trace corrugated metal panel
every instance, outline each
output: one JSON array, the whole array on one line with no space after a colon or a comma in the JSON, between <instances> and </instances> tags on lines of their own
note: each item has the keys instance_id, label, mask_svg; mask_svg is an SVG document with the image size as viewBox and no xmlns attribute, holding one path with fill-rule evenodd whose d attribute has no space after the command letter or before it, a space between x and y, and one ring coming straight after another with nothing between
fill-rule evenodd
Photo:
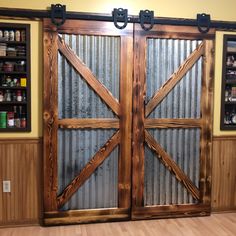
<instances>
[{"instance_id":1,"label":"corrugated metal panel","mask_svg":"<svg viewBox=\"0 0 236 236\"><path fill-rule=\"evenodd\" d=\"M145 151L145 180L144 199L145 205L157 205L180 204L186 204L195 202L191 195L187 192L183 185L178 182L174 176L159 160L153 152L146 146ZM159 129L157 130L149 130L155 139L173 159L198 188L199 186L199 172L200 152L199 154L200 146L200 129Z\"/></svg>"},{"instance_id":2,"label":"corrugated metal panel","mask_svg":"<svg viewBox=\"0 0 236 236\"><path fill-rule=\"evenodd\" d=\"M116 116L89 86L62 55L58 52L58 113L59 119L68 118L112 118ZM71 48L90 69L99 81L119 100L120 43L120 37L76 35L60 35ZM60 194L70 181L76 176L99 149L114 133L115 129L105 130L58 130L58 194ZM118 165L118 146L104 162L75 194L61 210L117 207Z\"/></svg>"},{"instance_id":3,"label":"corrugated metal panel","mask_svg":"<svg viewBox=\"0 0 236 236\"><path fill-rule=\"evenodd\" d=\"M160 39L147 39L147 89L146 104L157 90L168 80L172 73L176 71L183 62L196 48L201 42L201 41L194 40ZM152 118L200 118L200 102L201 94L202 72L202 58L200 58L190 71L182 79L161 103L154 110L149 117Z\"/></svg>"},{"instance_id":4,"label":"corrugated metal panel","mask_svg":"<svg viewBox=\"0 0 236 236\"><path fill-rule=\"evenodd\" d=\"M114 114L100 98L87 84L60 53L58 53L58 111L59 119L68 118L113 118ZM76 53L84 63L88 66L99 81L104 84L111 93L119 100L119 87L120 55L120 38L118 37L97 36L75 35L61 35L65 41Z\"/></svg>"},{"instance_id":5,"label":"corrugated metal panel","mask_svg":"<svg viewBox=\"0 0 236 236\"><path fill-rule=\"evenodd\" d=\"M115 130L59 130L58 135L58 194L60 194L73 178L78 175L83 168L100 148L114 134ZM92 175L85 183L73 196L69 201L61 210L82 209L117 207L117 197L118 175L118 146L97 170Z\"/></svg>"}]
</instances>

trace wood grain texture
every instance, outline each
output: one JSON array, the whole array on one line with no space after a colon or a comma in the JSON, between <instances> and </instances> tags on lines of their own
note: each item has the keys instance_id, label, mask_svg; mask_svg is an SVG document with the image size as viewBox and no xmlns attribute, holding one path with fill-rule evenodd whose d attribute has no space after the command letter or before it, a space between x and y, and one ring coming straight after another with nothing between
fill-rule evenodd
<instances>
[{"instance_id":1,"label":"wood grain texture","mask_svg":"<svg viewBox=\"0 0 236 236\"><path fill-rule=\"evenodd\" d=\"M118 130L99 150L91 159L80 172L63 191L57 198L57 207L58 209L62 207L73 195L84 183L93 173L104 161L109 155L115 147L119 144L120 140L120 131Z\"/></svg>"},{"instance_id":2,"label":"wood grain texture","mask_svg":"<svg viewBox=\"0 0 236 236\"><path fill-rule=\"evenodd\" d=\"M213 93L214 71L214 53L213 49L214 45L214 40L204 40L203 75L202 84L201 107L201 115L203 123L202 124L200 145L201 149L200 160L200 178L199 187L201 195L201 203L210 205L211 199L211 171L212 149L212 133L213 101Z\"/></svg>"},{"instance_id":3,"label":"wood grain texture","mask_svg":"<svg viewBox=\"0 0 236 236\"><path fill-rule=\"evenodd\" d=\"M57 195L57 139L58 117L58 101L57 97L58 93L57 87L58 89L57 74L58 74L57 67L57 57L58 53L57 40L57 33L48 33L44 32L44 96L44 109L43 113L44 123L44 183L44 208L48 211L57 209L56 199Z\"/></svg>"},{"instance_id":4,"label":"wood grain texture","mask_svg":"<svg viewBox=\"0 0 236 236\"><path fill-rule=\"evenodd\" d=\"M47 225L55 225L66 224L85 223L102 222L113 221L117 221L128 220L129 218L129 209L125 208L112 208L108 209L104 209L82 210L73 210L61 212L53 212L45 213L44 216L44 224Z\"/></svg>"},{"instance_id":5,"label":"wood grain texture","mask_svg":"<svg viewBox=\"0 0 236 236\"><path fill-rule=\"evenodd\" d=\"M133 149L132 156L132 206L143 206L143 202L144 202L143 198L144 180L144 122L145 116L144 118L145 113L144 109L145 109L144 105L146 88L145 76L145 68L146 60L145 55L146 39L135 34L134 43L134 68L133 91L133 132L132 136L133 138L132 151ZM135 28L137 25L135 23Z\"/></svg>"},{"instance_id":6,"label":"wood grain texture","mask_svg":"<svg viewBox=\"0 0 236 236\"><path fill-rule=\"evenodd\" d=\"M64 119L58 120L58 124L59 128L66 129L104 129L115 128L119 128L119 120L117 119L102 118L102 119L97 118L97 119L90 118L88 119Z\"/></svg>"},{"instance_id":7,"label":"wood grain texture","mask_svg":"<svg viewBox=\"0 0 236 236\"><path fill-rule=\"evenodd\" d=\"M133 69L133 35L129 36L121 36L121 50L120 73L120 104L121 108L120 125L121 138L120 147L119 157L118 176L118 207L125 208L130 208L131 206L131 153L131 149L132 116L132 91Z\"/></svg>"},{"instance_id":8,"label":"wood grain texture","mask_svg":"<svg viewBox=\"0 0 236 236\"><path fill-rule=\"evenodd\" d=\"M41 199L42 153L42 143L41 139L25 139L0 139L0 215L0 226L9 225L38 224L41 217L42 209ZM3 193L2 184L3 180L11 180L11 193Z\"/></svg>"},{"instance_id":9,"label":"wood grain texture","mask_svg":"<svg viewBox=\"0 0 236 236\"><path fill-rule=\"evenodd\" d=\"M192 40L201 39L214 39L215 37L215 29L211 28L208 33L204 34L200 33L197 27L187 26L166 25L162 24L155 24L152 29L153 30L148 31L144 31L139 24L139 25L136 26L136 32L141 35L149 37L160 38L167 38L172 39L170 38L177 39L184 39L184 40L188 39Z\"/></svg>"},{"instance_id":10,"label":"wood grain texture","mask_svg":"<svg viewBox=\"0 0 236 236\"><path fill-rule=\"evenodd\" d=\"M146 107L145 113L145 117L149 117L148 116L155 108L168 94L184 76L192 67L196 62L202 55L204 51L204 46L202 42L188 57L180 66L170 77L162 86L153 96L148 103Z\"/></svg>"},{"instance_id":11,"label":"wood grain texture","mask_svg":"<svg viewBox=\"0 0 236 236\"><path fill-rule=\"evenodd\" d=\"M200 119L173 119L163 118L159 119L151 118L149 119L145 119L145 123L144 125L146 129L161 128L196 128L201 127L202 120Z\"/></svg>"},{"instance_id":12,"label":"wood grain texture","mask_svg":"<svg viewBox=\"0 0 236 236\"><path fill-rule=\"evenodd\" d=\"M229 213L225 214L212 214L211 216L203 217L194 217L174 219L143 220L136 221L107 223L93 224L84 224L71 226L49 227L44 227L36 226L32 227L8 228L0 229L0 236L30 236L34 235L41 236L49 236L53 235L60 236L112 236L110 235L119 236L157 236L161 235L166 236L201 236L205 235L212 236L221 236L225 235L230 236L235 236L236 232L236 225L235 223L236 213Z\"/></svg>"},{"instance_id":13,"label":"wood grain texture","mask_svg":"<svg viewBox=\"0 0 236 236\"><path fill-rule=\"evenodd\" d=\"M173 173L178 181L183 184L189 193L197 200L201 199L200 198L200 194L198 188L194 185L190 179L180 168L175 162L169 155L169 154L165 152L165 151L148 132L149 131L145 131L145 140L150 149L155 153L157 158L159 158L162 163L163 163L165 167Z\"/></svg>"},{"instance_id":14,"label":"wood grain texture","mask_svg":"<svg viewBox=\"0 0 236 236\"><path fill-rule=\"evenodd\" d=\"M48 19L44 19L45 25L44 23L44 27L45 31L57 31L61 33L70 34L77 34L96 35L117 36L133 35L133 24L127 24L126 28L121 30L115 27L113 22L107 22L87 20L77 20L67 19L63 25L59 27L57 27L53 24L52 23L50 18Z\"/></svg>"},{"instance_id":15,"label":"wood grain texture","mask_svg":"<svg viewBox=\"0 0 236 236\"><path fill-rule=\"evenodd\" d=\"M212 174L212 196L211 194L212 202L211 200L212 211L236 211L236 173L235 169L236 163L236 136L232 136L228 137L220 136L222 137L213 137L213 151Z\"/></svg>"},{"instance_id":16,"label":"wood grain texture","mask_svg":"<svg viewBox=\"0 0 236 236\"><path fill-rule=\"evenodd\" d=\"M81 60L75 53L65 42L63 39L59 37L57 43L58 41L58 46L59 50L63 55L75 69L78 73L82 75L82 77L94 91L112 110L115 114L119 116L120 114L120 105L118 101L104 85L97 79L96 78L92 72Z\"/></svg>"},{"instance_id":17,"label":"wood grain texture","mask_svg":"<svg viewBox=\"0 0 236 236\"><path fill-rule=\"evenodd\" d=\"M183 204L179 205L163 205L146 207L142 207L134 208L133 211L132 219L138 220L139 219L144 219L161 218L182 217L199 216L203 216L210 215L210 209L209 205L199 204Z\"/></svg>"}]
</instances>

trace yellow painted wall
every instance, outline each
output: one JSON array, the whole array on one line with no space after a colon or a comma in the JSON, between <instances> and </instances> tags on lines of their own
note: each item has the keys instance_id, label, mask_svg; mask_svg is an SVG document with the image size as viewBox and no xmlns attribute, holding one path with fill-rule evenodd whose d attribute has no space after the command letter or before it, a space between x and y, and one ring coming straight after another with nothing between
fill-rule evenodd
<instances>
[{"instance_id":1,"label":"yellow painted wall","mask_svg":"<svg viewBox=\"0 0 236 236\"><path fill-rule=\"evenodd\" d=\"M54 1L42 0L38 1L20 0L0 0L0 7L14 8L35 9L45 10L52 4L60 3L66 5L68 11L104 13L111 13L112 9L120 7L126 8L129 10L129 14L137 15L141 9L147 9L154 10L156 16L165 17L188 18L195 18L197 13L201 13L203 12L211 14L212 20L236 21L236 13L235 15L236 4L236 0L206 0L180 0L176 1L170 0L127 0L122 2L117 0L92 0L88 1L76 0L68 0ZM41 23L36 21L18 21L16 22L31 23L31 62L32 94L32 132L28 133L0 133L0 137L38 137L42 136L42 55L42 38ZM236 131L220 131L220 106L221 82L222 60L222 48L223 32L217 32L216 39L215 83L214 106L214 122L213 135L227 135L236 134ZM4 20L0 20L0 21L14 22L16 21Z\"/></svg>"}]
</instances>

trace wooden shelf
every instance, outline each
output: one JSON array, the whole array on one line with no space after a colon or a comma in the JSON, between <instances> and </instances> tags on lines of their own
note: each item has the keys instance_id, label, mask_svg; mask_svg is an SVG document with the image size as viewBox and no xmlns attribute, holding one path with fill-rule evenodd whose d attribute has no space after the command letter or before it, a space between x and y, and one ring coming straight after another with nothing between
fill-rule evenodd
<instances>
[{"instance_id":1,"label":"wooden shelf","mask_svg":"<svg viewBox=\"0 0 236 236\"><path fill-rule=\"evenodd\" d=\"M23 87L19 86L18 87L14 86L15 87L7 86L0 86L0 89L13 90L27 90L27 87Z\"/></svg>"},{"instance_id":2,"label":"wooden shelf","mask_svg":"<svg viewBox=\"0 0 236 236\"><path fill-rule=\"evenodd\" d=\"M5 60L3 61L10 60L26 60L27 59L26 56L0 56L0 60Z\"/></svg>"},{"instance_id":3,"label":"wooden shelf","mask_svg":"<svg viewBox=\"0 0 236 236\"><path fill-rule=\"evenodd\" d=\"M3 74L10 75L18 75L27 74L27 72L25 71L21 72L17 71L8 72L0 71L0 75L5 75Z\"/></svg>"},{"instance_id":4,"label":"wooden shelf","mask_svg":"<svg viewBox=\"0 0 236 236\"><path fill-rule=\"evenodd\" d=\"M14 127L10 128L8 127L6 128L0 128L0 132L18 132L31 131L25 128L18 128Z\"/></svg>"},{"instance_id":5,"label":"wooden shelf","mask_svg":"<svg viewBox=\"0 0 236 236\"><path fill-rule=\"evenodd\" d=\"M236 76L235 79L227 79L225 80L225 84L235 84L236 86Z\"/></svg>"},{"instance_id":6,"label":"wooden shelf","mask_svg":"<svg viewBox=\"0 0 236 236\"><path fill-rule=\"evenodd\" d=\"M15 46L20 45L26 45L26 42L24 41L8 41L0 40L0 43L4 43L8 45L17 45Z\"/></svg>"},{"instance_id":7,"label":"wooden shelf","mask_svg":"<svg viewBox=\"0 0 236 236\"><path fill-rule=\"evenodd\" d=\"M226 66L226 69L232 70L236 70L236 66Z\"/></svg>"},{"instance_id":8,"label":"wooden shelf","mask_svg":"<svg viewBox=\"0 0 236 236\"><path fill-rule=\"evenodd\" d=\"M16 101L2 101L1 103L0 101L0 106L1 104L4 105L26 105L27 103L27 101L22 102Z\"/></svg>"},{"instance_id":9,"label":"wooden shelf","mask_svg":"<svg viewBox=\"0 0 236 236\"><path fill-rule=\"evenodd\" d=\"M228 101L224 103L226 104L224 105L236 105L236 101Z\"/></svg>"},{"instance_id":10,"label":"wooden shelf","mask_svg":"<svg viewBox=\"0 0 236 236\"><path fill-rule=\"evenodd\" d=\"M223 126L221 126L221 129L228 130L236 130L236 124L223 124Z\"/></svg>"},{"instance_id":11,"label":"wooden shelf","mask_svg":"<svg viewBox=\"0 0 236 236\"><path fill-rule=\"evenodd\" d=\"M12 94L17 94L16 90L21 90L22 94L25 93L27 97L27 101L4 101L0 102L0 111L4 111L7 112L7 116L4 115L4 122L7 118L10 112L16 112L19 116L23 114L26 120L26 127L24 128L10 127L4 128L0 128L0 132L27 132L31 131L31 81L30 50L30 24L0 23L0 30L4 31L5 30L12 31L20 30L22 34L22 29L25 33L25 41L6 41L0 38L0 43L4 43L8 47L12 47L16 49L14 56L10 56L11 54L4 56L0 56L0 61L3 64L8 61L14 64L18 64L20 60L25 62L25 66L13 67L14 71L4 71L2 66L0 72L0 90L4 93L9 89L12 97ZM12 82L16 77L19 81L22 77L27 79L27 87L17 86L9 86L10 84L9 82L7 86L2 86L3 84L6 85L5 81L5 77L9 77ZM19 49L19 52L17 46L21 46L24 51ZM20 69L25 71L19 71Z\"/></svg>"}]
</instances>

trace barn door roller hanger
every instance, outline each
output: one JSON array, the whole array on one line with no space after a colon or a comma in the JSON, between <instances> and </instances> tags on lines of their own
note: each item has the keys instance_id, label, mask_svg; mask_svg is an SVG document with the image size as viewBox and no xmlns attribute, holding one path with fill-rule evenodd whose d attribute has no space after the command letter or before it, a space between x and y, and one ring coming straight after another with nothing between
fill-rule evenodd
<instances>
[{"instance_id":1,"label":"barn door roller hanger","mask_svg":"<svg viewBox=\"0 0 236 236\"><path fill-rule=\"evenodd\" d=\"M96 20L103 21L113 21L116 28L121 30L126 27L128 23L140 23L143 30L148 31L152 29L154 24L168 24L168 20L164 19L160 19L154 18L154 11L146 10L140 10L139 17L128 17L128 9L118 8L114 8L112 12L112 16L103 16L99 15L95 16L89 15L81 15L78 19ZM68 14L68 18L71 18L70 14L66 12L66 6L59 4L51 4L51 10L50 14L52 23L58 28L64 24ZM211 26L211 19L209 14L201 13L203 14L197 14L197 18L195 22L190 22L185 21L185 25L197 25L199 32L203 33L207 33ZM179 20L173 21L172 19L171 24L175 25L179 25ZM72 15L76 18L74 14Z\"/></svg>"}]
</instances>

